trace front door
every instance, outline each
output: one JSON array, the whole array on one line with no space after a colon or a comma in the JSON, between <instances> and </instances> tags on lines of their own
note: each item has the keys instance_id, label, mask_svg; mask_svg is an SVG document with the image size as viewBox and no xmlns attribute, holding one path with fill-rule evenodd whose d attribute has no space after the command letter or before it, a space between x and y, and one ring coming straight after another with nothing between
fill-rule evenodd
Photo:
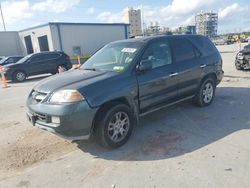
<instances>
[{"instance_id":1,"label":"front door","mask_svg":"<svg viewBox=\"0 0 250 188\"><path fill-rule=\"evenodd\" d=\"M141 59L141 62L145 61L149 61L152 66L151 69L144 72L137 72L137 78L139 90L139 97L140 109L142 113L147 111L162 104L174 101L177 96L177 75L176 77L177 70L176 65L173 63L170 45L167 39L161 40L156 40L151 42L148 46Z\"/></svg>"}]
</instances>

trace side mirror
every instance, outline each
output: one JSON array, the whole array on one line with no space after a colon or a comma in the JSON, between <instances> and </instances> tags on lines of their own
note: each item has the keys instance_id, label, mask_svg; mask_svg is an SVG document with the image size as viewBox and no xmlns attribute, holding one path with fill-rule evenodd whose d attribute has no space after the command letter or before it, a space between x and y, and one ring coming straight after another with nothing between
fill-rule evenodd
<instances>
[{"instance_id":1,"label":"side mirror","mask_svg":"<svg viewBox=\"0 0 250 188\"><path fill-rule=\"evenodd\" d=\"M143 72L147 71L152 69L152 61L150 60L142 60L139 64L137 68L138 71Z\"/></svg>"}]
</instances>

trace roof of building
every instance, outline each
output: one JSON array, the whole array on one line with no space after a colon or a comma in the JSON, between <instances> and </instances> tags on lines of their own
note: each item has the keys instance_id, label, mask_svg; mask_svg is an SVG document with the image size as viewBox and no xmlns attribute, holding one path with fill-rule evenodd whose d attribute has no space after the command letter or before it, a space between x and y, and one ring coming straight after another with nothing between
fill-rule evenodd
<instances>
[{"instance_id":1,"label":"roof of building","mask_svg":"<svg viewBox=\"0 0 250 188\"><path fill-rule=\"evenodd\" d=\"M85 25L86 27L86 25L97 26L127 26L131 24L123 23L81 23L65 22L48 22L50 23L43 24L36 26L24 29L19 31L20 32L26 31L34 29L36 29L52 25L77 25L81 26Z\"/></svg>"}]
</instances>

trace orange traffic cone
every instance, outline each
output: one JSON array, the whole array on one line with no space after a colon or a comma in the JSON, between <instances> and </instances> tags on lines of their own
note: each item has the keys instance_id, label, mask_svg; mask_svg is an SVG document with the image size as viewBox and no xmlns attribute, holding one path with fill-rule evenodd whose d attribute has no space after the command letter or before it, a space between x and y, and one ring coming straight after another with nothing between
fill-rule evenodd
<instances>
[{"instance_id":1,"label":"orange traffic cone","mask_svg":"<svg viewBox=\"0 0 250 188\"><path fill-rule=\"evenodd\" d=\"M7 85L7 81L2 69L2 66L0 66L1 77L2 81L2 86L3 88L7 88L10 86Z\"/></svg>"}]
</instances>

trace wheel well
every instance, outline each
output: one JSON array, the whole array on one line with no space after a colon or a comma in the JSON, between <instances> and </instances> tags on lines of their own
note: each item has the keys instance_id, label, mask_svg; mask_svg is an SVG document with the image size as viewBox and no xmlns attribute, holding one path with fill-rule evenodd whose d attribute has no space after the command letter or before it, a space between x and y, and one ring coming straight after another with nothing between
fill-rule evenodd
<instances>
[{"instance_id":1,"label":"wheel well","mask_svg":"<svg viewBox=\"0 0 250 188\"><path fill-rule=\"evenodd\" d=\"M130 107L131 107L131 106L128 101L125 97L120 97L122 98L119 98L109 101L106 102L101 105L95 115L92 125L91 132L91 134L92 136L96 129L96 123L98 120L99 116L104 108L105 107L111 106L110 107L116 104L124 104Z\"/></svg>"},{"instance_id":2,"label":"wheel well","mask_svg":"<svg viewBox=\"0 0 250 188\"><path fill-rule=\"evenodd\" d=\"M217 75L215 73L211 73L202 78L201 83L201 85L203 81L208 78L212 78L215 82L216 85L217 83Z\"/></svg>"}]
</instances>

